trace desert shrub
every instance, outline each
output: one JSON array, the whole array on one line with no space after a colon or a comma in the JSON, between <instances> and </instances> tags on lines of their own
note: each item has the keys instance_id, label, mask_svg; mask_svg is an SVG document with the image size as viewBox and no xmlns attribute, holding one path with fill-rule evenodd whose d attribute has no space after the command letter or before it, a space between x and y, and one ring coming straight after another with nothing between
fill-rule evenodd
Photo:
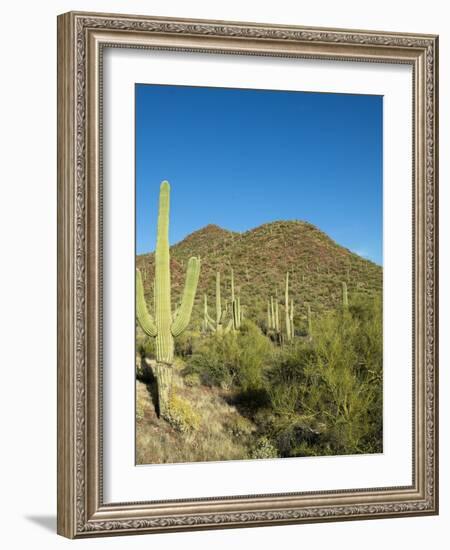
<instances>
[{"instance_id":1,"label":"desert shrub","mask_svg":"<svg viewBox=\"0 0 450 550\"><path fill-rule=\"evenodd\" d=\"M174 350L175 354L181 357L186 358L192 354L195 340L199 338L200 334L194 331L188 331L185 331L175 338L174 343Z\"/></svg>"},{"instance_id":2,"label":"desert shrub","mask_svg":"<svg viewBox=\"0 0 450 550\"><path fill-rule=\"evenodd\" d=\"M225 424L227 429L233 436L237 437L241 437L250 435L254 430L254 426L251 421L239 415L233 415L227 420Z\"/></svg>"},{"instance_id":3,"label":"desert shrub","mask_svg":"<svg viewBox=\"0 0 450 550\"><path fill-rule=\"evenodd\" d=\"M136 341L137 347L136 345L137 352L141 357L154 358L156 350L155 345L155 339L151 337L145 336L146 337L137 338Z\"/></svg>"},{"instance_id":4,"label":"desert shrub","mask_svg":"<svg viewBox=\"0 0 450 550\"><path fill-rule=\"evenodd\" d=\"M191 372L191 373L186 374L183 379L185 385L189 387L193 387L198 386L201 384L201 380L199 374L195 372Z\"/></svg>"},{"instance_id":5,"label":"desert shrub","mask_svg":"<svg viewBox=\"0 0 450 550\"><path fill-rule=\"evenodd\" d=\"M175 392L171 392L169 402L167 420L171 426L181 433L185 433L194 431L198 429L200 424L200 417L198 413L194 411L189 402L178 396Z\"/></svg>"},{"instance_id":6,"label":"desert shrub","mask_svg":"<svg viewBox=\"0 0 450 550\"><path fill-rule=\"evenodd\" d=\"M187 375L193 373L197 374L205 385L214 386L214 385L226 388L231 387L236 376L236 368L239 351L236 338L234 334L229 333L227 334L216 334L208 336L199 341L195 348L191 357L188 361L186 371Z\"/></svg>"},{"instance_id":7,"label":"desert shrub","mask_svg":"<svg viewBox=\"0 0 450 550\"><path fill-rule=\"evenodd\" d=\"M238 363L239 367L237 373L238 383L244 392L261 389L263 385L263 374L266 366L270 363L272 352L272 347L270 342L267 337L263 335L261 331L255 324L250 321L245 321L242 325L241 331L238 335L238 343L240 350Z\"/></svg>"},{"instance_id":8,"label":"desert shrub","mask_svg":"<svg viewBox=\"0 0 450 550\"><path fill-rule=\"evenodd\" d=\"M250 457L253 459L259 459L276 458L278 457L278 453L276 448L266 436L263 436L258 438L254 445L252 447L250 451Z\"/></svg>"},{"instance_id":9,"label":"desert shrub","mask_svg":"<svg viewBox=\"0 0 450 550\"><path fill-rule=\"evenodd\" d=\"M216 385L225 388L237 387L245 391L256 389L263 386L263 373L266 366L270 361L272 348L269 340L263 335L258 327L250 321L244 321L240 332L230 332L226 334L214 334L200 340L194 349L192 357L188 361L187 373L196 372L201 378L203 383L210 385Z\"/></svg>"},{"instance_id":10,"label":"desert shrub","mask_svg":"<svg viewBox=\"0 0 450 550\"><path fill-rule=\"evenodd\" d=\"M349 307L327 312L316 318L313 327L313 338L309 341L300 341L279 351L274 357L274 363L267 375L267 388L274 414L269 430L271 436L282 456L290 456L328 454L347 454L381 451L382 429L382 339L381 304L379 299L364 298Z\"/></svg>"}]
</instances>

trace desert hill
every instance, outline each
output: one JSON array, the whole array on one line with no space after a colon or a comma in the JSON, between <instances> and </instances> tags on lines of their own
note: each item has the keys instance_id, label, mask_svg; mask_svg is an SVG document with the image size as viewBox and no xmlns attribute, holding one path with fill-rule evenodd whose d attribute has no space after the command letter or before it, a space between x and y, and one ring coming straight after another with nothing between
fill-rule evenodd
<instances>
[{"instance_id":1,"label":"desert hill","mask_svg":"<svg viewBox=\"0 0 450 550\"><path fill-rule=\"evenodd\" d=\"M202 261L200 278L193 315L193 328L199 328L203 313L203 295L207 294L209 303L213 309L215 296L215 277L218 270L221 274L222 303L230 299L231 269L234 270L235 289L240 296L245 315L260 324L265 323L268 298L275 295L283 303L286 271L290 272L290 296L294 301L297 321L301 323L305 315L305 304L309 303L313 312L333 308L341 303L341 284L346 281L350 299L357 294L375 294L382 290L382 268L339 245L323 232L308 222L300 221L279 221L262 225L243 233L232 232L214 225L209 225L189 235L171 248L172 301L174 306L180 299L185 279L186 264L190 256L200 256ZM154 272L154 253L137 256L136 266L142 271L147 301L151 304Z\"/></svg>"}]
</instances>

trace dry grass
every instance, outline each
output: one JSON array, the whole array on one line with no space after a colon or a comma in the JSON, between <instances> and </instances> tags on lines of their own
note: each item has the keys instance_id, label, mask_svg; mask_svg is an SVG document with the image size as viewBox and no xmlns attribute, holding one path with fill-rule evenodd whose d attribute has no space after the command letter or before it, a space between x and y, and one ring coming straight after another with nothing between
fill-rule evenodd
<instances>
[{"instance_id":1,"label":"dry grass","mask_svg":"<svg viewBox=\"0 0 450 550\"><path fill-rule=\"evenodd\" d=\"M201 386L189 387L184 384L181 375L174 373L174 390L178 396L189 404L201 420L197 430L189 432L181 432L156 416L153 399L154 389L152 385L137 381L136 402L136 464L195 462L204 461L218 461L238 459L248 459L251 442L251 435L255 429L254 425L239 414L235 407L228 404L218 389Z\"/></svg>"}]
</instances>

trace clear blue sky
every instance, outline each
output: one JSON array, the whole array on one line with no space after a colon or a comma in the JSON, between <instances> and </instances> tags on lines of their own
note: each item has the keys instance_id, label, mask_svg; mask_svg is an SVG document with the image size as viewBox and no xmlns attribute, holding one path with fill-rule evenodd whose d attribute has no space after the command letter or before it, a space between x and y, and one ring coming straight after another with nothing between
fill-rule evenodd
<instances>
[{"instance_id":1,"label":"clear blue sky","mask_svg":"<svg viewBox=\"0 0 450 550\"><path fill-rule=\"evenodd\" d=\"M136 84L136 249L138 254L154 250L156 237L156 221L159 184L166 178L171 184L171 201L170 240L172 244L208 224L216 224L232 231L245 231L267 222L279 220L305 220L317 226L340 244L382 265L382 96L376 96L232 89Z\"/></svg>"}]
</instances>

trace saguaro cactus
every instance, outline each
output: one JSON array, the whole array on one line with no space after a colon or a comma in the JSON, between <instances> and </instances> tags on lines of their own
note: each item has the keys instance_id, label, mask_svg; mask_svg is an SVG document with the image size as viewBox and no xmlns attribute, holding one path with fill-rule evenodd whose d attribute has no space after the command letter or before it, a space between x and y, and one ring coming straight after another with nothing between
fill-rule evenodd
<instances>
[{"instance_id":1,"label":"saguaro cactus","mask_svg":"<svg viewBox=\"0 0 450 550\"><path fill-rule=\"evenodd\" d=\"M137 319L141 327L146 334L156 339L156 358L157 364L154 370L158 389L158 407L160 416L166 417L168 412L169 393L172 379L172 366L174 355L174 338L180 335L187 327L189 323L196 292L200 270L200 259L192 256L189 260L181 305L173 319L171 308L171 290L169 232L170 188L168 181L163 181L160 188L156 251L155 252L155 282L154 289L155 315L154 319L149 313L145 301L142 280L140 271L136 270L136 305Z\"/></svg>"},{"instance_id":2,"label":"saguaro cactus","mask_svg":"<svg viewBox=\"0 0 450 550\"><path fill-rule=\"evenodd\" d=\"M271 329L275 329L275 310L273 297L272 295L270 299L271 307Z\"/></svg>"},{"instance_id":3,"label":"saguaro cactus","mask_svg":"<svg viewBox=\"0 0 450 550\"><path fill-rule=\"evenodd\" d=\"M221 289L220 274L218 271L216 274L216 316L214 320L209 314L207 307L207 299L205 294L204 320L205 326L210 330L215 333L219 334L223 332L227 332L231 329L232 323L231 319L226 327L224 327L224 323L226 315L225 310L222 310L221 295Z\"/></svg>"},{"instance_id":4,"label":"saguaro cactus","mask_svg":"<svg viewBox=\"0 0 450 550\"><path fill-rule=\"evenodd\" d=\"M271 313L271 309L270 300L268 300L267 303L267 330L269 330L273 329L272 318Z\"/></svg>"},{"instance_id":5,"label":"saguaro cactus","mask_svg":"<svg viewBox=\"0 0 450 550\"><path fill-rule=\"evenodd\" d=\"M348 307L348 297L347 286L346 282L342 282L342 299L343 307Z\"/></svg>"},{"instance_id":6,"label":"saguaro cactus","mask_svg":"<svg viewBox=\"0 0 450 550\"><path fill-rule=\"evenodd\" d=\"M281 331L279 315L279 305L278 300L276 300L275 305L275 331L277 334L280 342L281 344Z\"/></svg>"},{"instance_id":7,"label":"saguaro cactus","mask_svg":"<svg viewBox=\"0 0 450 550\"><path fill-rule=\"evenodd\" d=\"M234 272L232 268L231 273L231 298L232 312L233 330L239 330L241 323L241 318L240 297L235 298L234 277Z\"/></svg>"},{"instance_id":8,"label":"saguaro cactus","mask_svg":"<svg viewBox=\"0 0 450 550\"><path fill-rule=\"evenodd\" d=\"M289 293L289 272L286 273L285 292L285 315L286 333L286 337L287 341L292 341L291 320L290 310Z\"/></svg>"},{"instance_id":9,"label":"saguaro cactus","mask_svg":"<svg viewBox=\"0 0 450 550\"><path fill-rule=\"evenodd\" d=\"M291 300L290 315L291 333L292 338L294 338L295 334L294 323L294 303L292 298Z\"/></svg>"}]
</instances>

